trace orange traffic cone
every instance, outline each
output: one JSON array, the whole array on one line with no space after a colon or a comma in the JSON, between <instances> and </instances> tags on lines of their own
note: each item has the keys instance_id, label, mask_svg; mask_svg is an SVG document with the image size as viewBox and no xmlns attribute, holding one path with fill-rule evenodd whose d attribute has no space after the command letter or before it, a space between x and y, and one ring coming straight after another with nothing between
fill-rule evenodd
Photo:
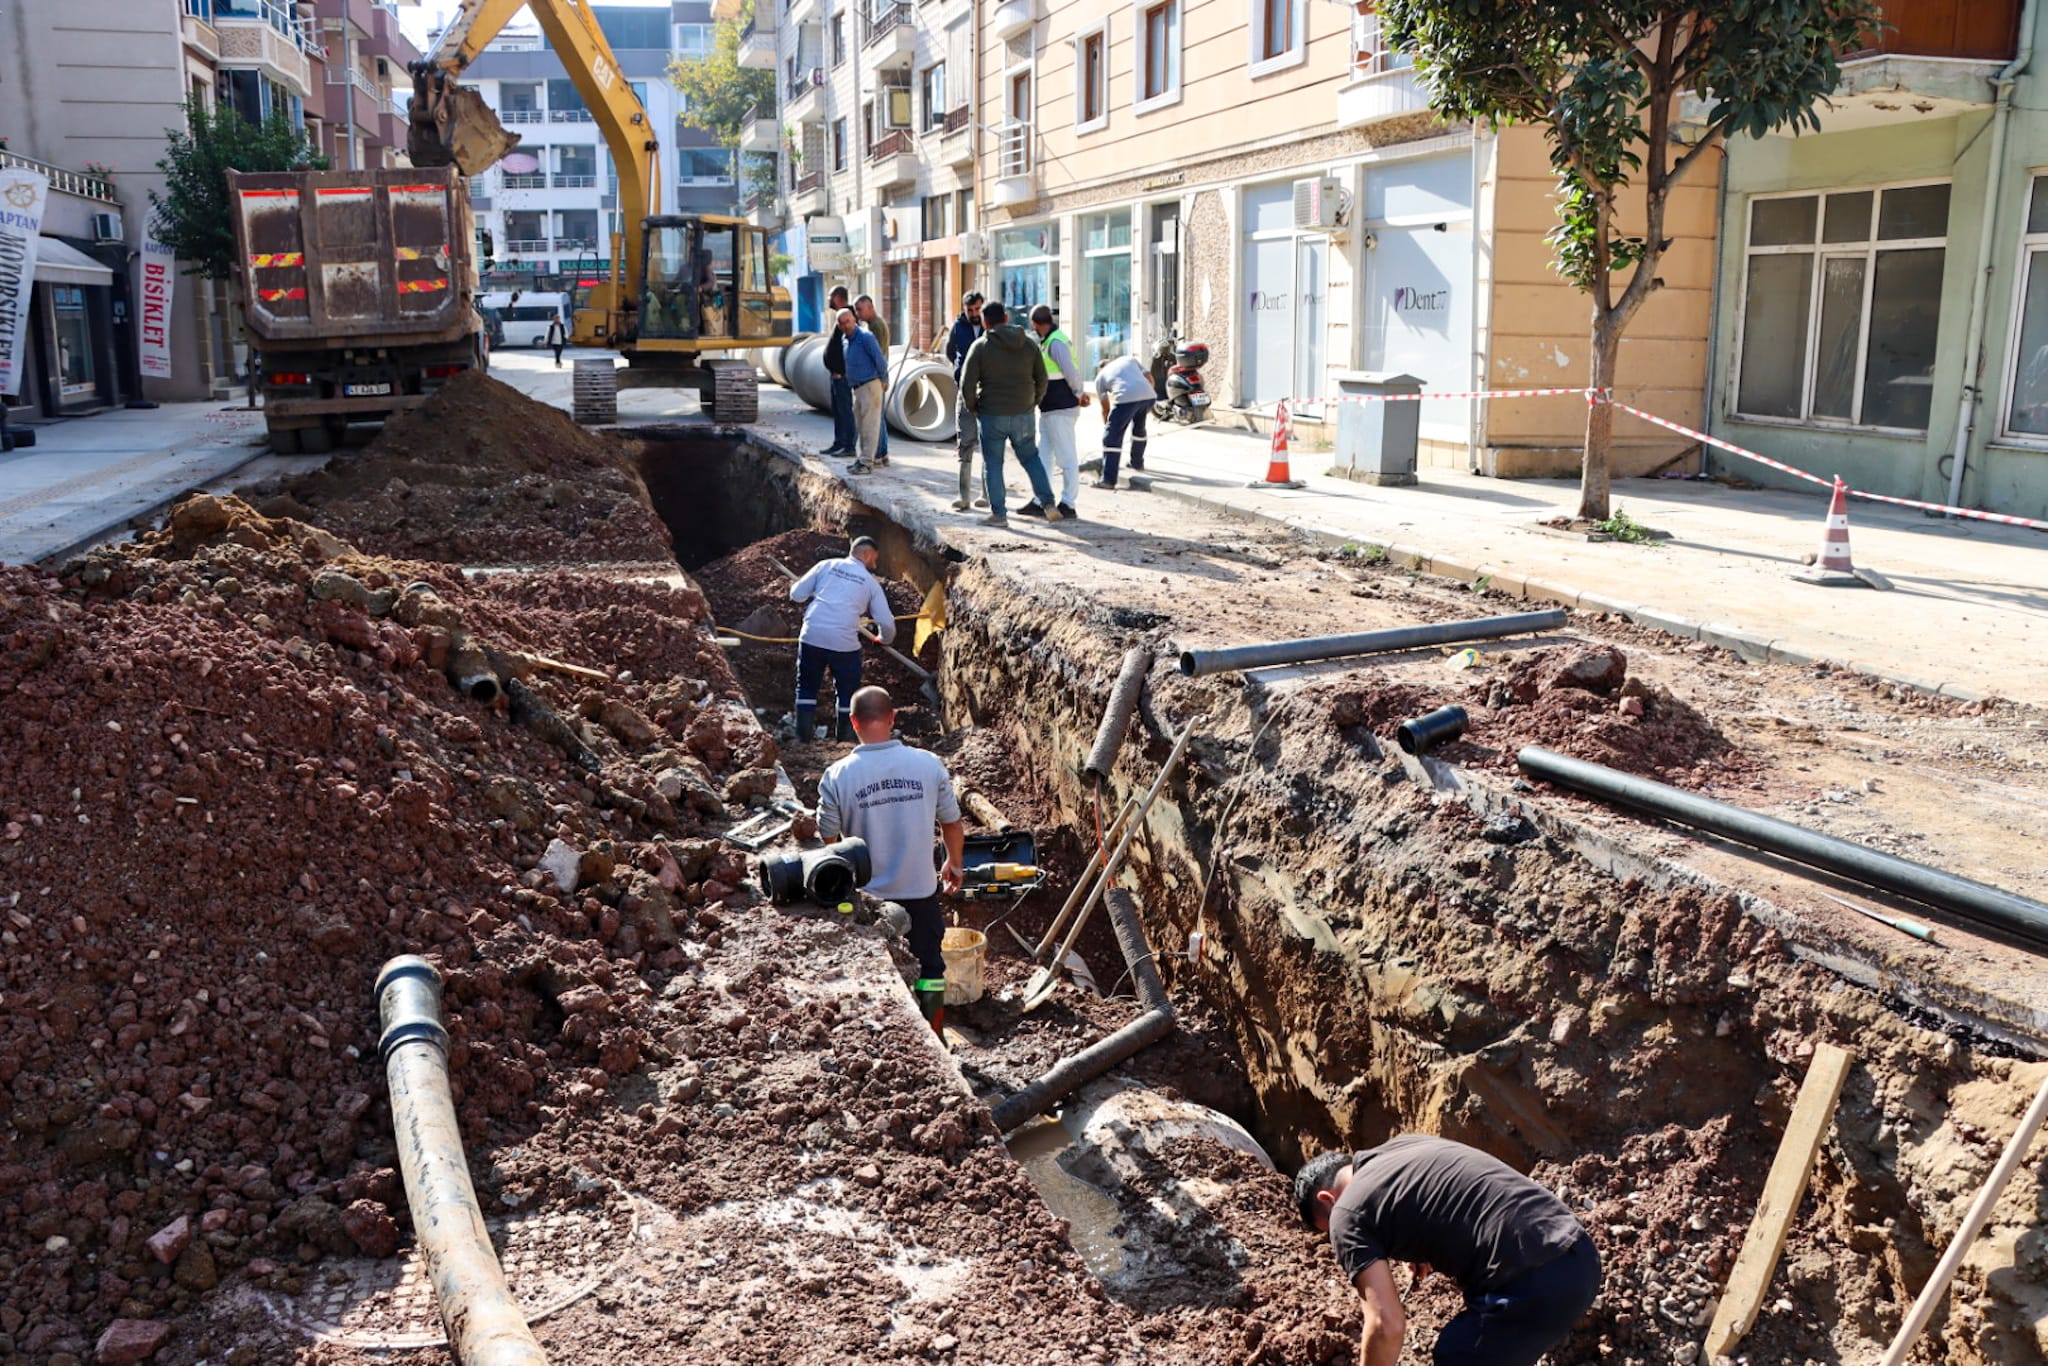
<instances>
[{"instance_id":1,"label":"orange traffic cone","mask_svg":"<svg viewBox=\"0 0 2048 1366\"><path fill-rule=\"evenodd\" d=\"M1851 559L1845 484L1838 475L1835 480L1821 549L1816 562L1793 576L1800 581L1825 586L1867 586L1889 590L1891 584L1873 571L1857 570Z\"/></svg>"},{"instance_id":2,"label":"orange traffic cone","mask_svg":"<svg viewBox=\"0 0 2048 1366\"><path fill-rule=\"evenodd\" d=\"M1246 487L1261 488L1303 489L1306 483L1292 478L1289 461L1290 418L1286 404L1283 400L1277 407L1268 470L1264 479L1250 483Z\"/></svg>"}]
</instances>

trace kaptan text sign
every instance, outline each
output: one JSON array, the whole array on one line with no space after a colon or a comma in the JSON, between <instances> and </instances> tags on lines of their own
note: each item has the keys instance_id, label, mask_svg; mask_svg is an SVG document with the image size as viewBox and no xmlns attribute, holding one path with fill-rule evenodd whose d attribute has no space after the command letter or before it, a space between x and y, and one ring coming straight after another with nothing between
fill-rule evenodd
<instances>
[{"instance_id":1,"label":"kaptan text sign","mask_svg":"<svg viewBox=\"0 0 2048 1366\"><path fill-rule=\"evenodd\" d=\"M145 234L141 256L139 349L141 374L146 377L168 379L172 377L170 330L174 293L175 254L172 248L157 240L152 231Z\"/></svg>"},{"instance_id":2,"label":"kaptan text sign","mask_svg":"<svg viewBox=\"0 0 2048 1366\"><path fill-rule=\"evenodd\" d=\"M16 166L0 167L0 393L18 395L27 352L31 297L39 237L48 191L47 178L38 171Z\"/></svg>"}]
</instances>

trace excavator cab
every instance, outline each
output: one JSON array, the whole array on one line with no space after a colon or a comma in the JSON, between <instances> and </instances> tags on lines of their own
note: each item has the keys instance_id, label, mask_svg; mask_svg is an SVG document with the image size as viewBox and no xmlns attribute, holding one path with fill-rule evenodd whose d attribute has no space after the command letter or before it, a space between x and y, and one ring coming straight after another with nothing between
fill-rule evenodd
<instances>
[{"instance_id":1,"label":"excavator cab","mask_svg":"<svg viewBox=\"0 0 2048 1366\"><path fill-rule=\"evenodd\" d=\"M768 276L768 245L765 231L736 218L708 216L654 216L643 221L644 259L638 308L637 342L648 349L667 350L661 342L718 343L791 335L786 299L779 307Z\"/></svg>"}]
</instances>

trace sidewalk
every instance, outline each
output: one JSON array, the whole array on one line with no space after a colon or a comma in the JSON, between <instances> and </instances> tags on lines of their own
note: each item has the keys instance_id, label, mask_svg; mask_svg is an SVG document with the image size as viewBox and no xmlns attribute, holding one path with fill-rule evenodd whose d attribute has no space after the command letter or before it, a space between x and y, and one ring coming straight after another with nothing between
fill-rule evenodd
<instances>
[{"instance_id":1,"label":"sidewalk","mask_svg":"<svg viewBox=\"0 0 2048 1366\"><path fill-rule=\"evenodd\" d=\"M119 409L35 427L36 446L0 454L0 562L22 564L61 557L167 505L181 494L239 468L266 450L261 413L211 402L169 404L153 410Z\"/></svg>"},{"instance_id":2,"label":"sidewalk","mask_svg":"<svg viewBox=\"0 0 2048 1366\"><path fill-rule=\"evenodd\" d=\"M1976 522L1948 521L1852 500L1849 512L1855 562L1886 575L1896 591L1820 588L1792 581L1804 555L1819 548L1827 507L1826 495L1663 480L1619 480L1612 501L1638 522L1672 536L1656 546L1588 542L1542 529L1537 523L1576 510L1577 485L1566 481L1502 481L1430 469L1416 488L1380 488L1322 476L1329 455L1301 449L1292 468L1309 486L1301 491L1260 491L1243 487L1266 472L1268 439L1246 433L1155 425L1148 465L1151 495L1083 489L1078 537L1105 521L1129 530L1183 533L1187 502L1293 526L1328 543L1386 547L1391 557L1416 568L1545 601L1610 612L1762 659L1796 662L1825 659L1953 697L2000 696L2048 707L2048 672L2039 665L2048 645L2048 535ZM951 448L919 445L894 434L892 469L867 481L914 488L939 524L973 528L975 520L950 511L958 467ZM831 423L784 389L763 383L759 431L812 453L830 444ZM512 353L494 365L494 374L545 401L568 407L568 370L554 371L550 359ZM622 424L697 415L695 395L643 389L620 394ZM1089 409L1077 438L1084 459L1099 446L1100 423Z\"/></svg>"}]
</instances>

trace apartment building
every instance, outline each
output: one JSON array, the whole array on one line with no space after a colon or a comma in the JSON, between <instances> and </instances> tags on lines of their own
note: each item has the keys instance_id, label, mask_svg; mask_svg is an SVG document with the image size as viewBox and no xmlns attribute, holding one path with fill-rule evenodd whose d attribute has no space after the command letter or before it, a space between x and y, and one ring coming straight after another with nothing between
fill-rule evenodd
<instances>
[{"instance_id":1,"label":"apartment building","mask_svg":"<svg viewBox=\"0 0 2048 1366\"><path fill-rule=\"evenodd\" d=\"M305 104L306 125L316 147L336 169L381 169L405 164L407 107L413 83L409 68L421 55L400 29L396 5L368 0L314 0L300 10L311 10L311 93Z\"/></svg>"},{"instance_id":2,"label":"apartment building","mask_svg":"<svg viewBox=\"0 0 2048 1366\"><path fill-rule=\"evenodd\" d=\"M2018 0L1888 0L1880 44L1849 61L1816 133L1740 140L1728 148L1710 408L1715 434L1827 479L1838 473L1860 490L2036 517L2048 516L2048 111L2048 71L2032 60L2048 17ZM1753 462L1716 454L1714 467L1768 484L1791 481Z\"/></svg>"},{"instance_id":3,"label":"apartment building","mask_svg":"<svg viewBox=\"0 0 2048 1366\"><path fill-rule=\"evenodd\" d=\"M645 211L618 203L617 176L601 132L556 53L531 24L505 30L472 65L465 78L523 142L497 166L470 181L479 231L488 234L494 258L488 282L502 286L544 279L554 282L601 278L611 270L611 245L626 212ZM623 76L627 77L660 137L659 212L734 212L737 200L731 155L710 134L681 126L682 96L665 77L671 60L710 50L709 1L666 7L593 6Z\"/></svg>"}]
</instances>

